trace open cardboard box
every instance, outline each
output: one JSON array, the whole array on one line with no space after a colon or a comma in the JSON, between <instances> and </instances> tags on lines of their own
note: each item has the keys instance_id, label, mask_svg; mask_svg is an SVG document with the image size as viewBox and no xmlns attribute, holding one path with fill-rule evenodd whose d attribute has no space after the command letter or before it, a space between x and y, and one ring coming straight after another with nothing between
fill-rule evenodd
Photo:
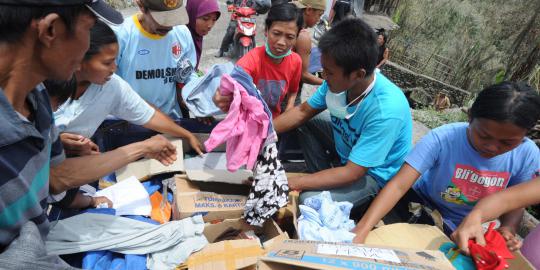
<instances>
[{"instance_id":1,"label":"open cardboard box","mask_svg":"<svg viewBox=\"0 0 540 270\"><path fill-rule=\"evenodd\" d=\"M218 220L240 218L243 214L247 196L250 187L246 185L237 185L215 182L201 182L191 181L184 175L175 175L176 191L174 195L173 219L181 219L198 214L202 214L204 222L210 222Z\"/></svg>"},{"instance_id":2,"label":"open cardboard box","mask_svg":"<svg viewBox=\"0 0 540 270\"><path fill-rule=\"evenodd\" d=\"M210 182L192 181L185 175L175 175L176 190L174 196L173 215L173 219L180 219L192 216L198 214L202 214L204 222L210 222L218 220L240 218L243 214L245 205L250 188L250 186L215 182ZM278 220L287 218L287 222L294 224L291 220L296 219L297 204L298 196L298 192L291 192L289 196L289 204L278 212ZM287 177L300 175L293 173L287 173ZM295 232L292 228L291 232Z\"/></svg>"},{"instance_id":3,"label":"open cardboard box","mask_svg":"<svg viewBox=\"0 0 540 270\"><path fill-rule=\"evenodd\" d=\"M221 270L246 269L254 269L259 257L265 253L265 249L269 249L289 237L282 231L273 220L269 220L261 227L250 226L241 219L228 219L215 224L206 224L204 233L210 244L198 252L192 254L186 262L183 269L187 268L191 270ZM254 239L228 240L216 242L217 238L225 232L232 229L245 232L250 230L254 231L256 235L261 235L261 241Z\"/></svg>"},{"instance_id":4,"label":"open cardboard box","mask_svg":"<svg viewBox=\"0 0 540 270\"><path fill-rule=\"evenodd\" d=\"M365 244L400 248L433 251L437 251L443 243L452 241L440 230L434 226L419 224L414 224L398 223L396 224L384 225L371 231L366 239ZM531 270L535 269L529 261L518 251L513 253L515 259L508 260L509 268L507 269ZM298 205L298 195L293 193L289 198L291 206L289 209L293 218L295 232L292 233L293 238L297 238L298 225L297 220L299 214Z\"/></svg>"},{"instance_id":5,"label":"open cardboard box","mask_svg":"<svg viewBox=\"0 0 540 270\"><path fill-rule=\"evenodd\" d=\"M178 138L168 138L175 147L176 145L177 155L177 160L172 164L168 166L163 165L158 161L154 159L149 159L145 158L131 163L120 169L115 172L117 181L119 182L132 176L135 176L138 180L142 181L146 180L151 177L156 175L168 173L176 173L184 171L183 150L182 144L182 140Z\"/></svg>"},{"instance_id":6,"label":"open cardboard box","mask_svg":"<svg viewBox=\"0 0 540 270\"><path fill-rule=\"evenodd\" d=\"M367 238L365 243L368 245L381 245L402 248L406 248L432 250L438 250L441 245L446 242L452 242L449 238L435 226L424 225L420 224L414 224L398 223L396 224L385 225L371 231ZM531 270L535 269L527 259L518 251L513 253L515 257L514 259L508 260L509 268L507 269Z\"/></svg>"},{"instance_id":7,"label":"open cardboard box","mask_svg":"<svg viewBox=\"0 0 540 270\"><path fill-rule=\"evenodd\" d=\"M362 245L343 243L335 243L295 240L284 240L281 244L275 246L264 256L260 258L257 264L259 270L306 269L327 269L331 270L344 269L353 269L357 270L364 269L390 269L394 270L401 269L417 269L450 270L454 268L446 258L443 253L439 251L407 249L391 247L368 245Z\"/></svg>"}]
</instances>

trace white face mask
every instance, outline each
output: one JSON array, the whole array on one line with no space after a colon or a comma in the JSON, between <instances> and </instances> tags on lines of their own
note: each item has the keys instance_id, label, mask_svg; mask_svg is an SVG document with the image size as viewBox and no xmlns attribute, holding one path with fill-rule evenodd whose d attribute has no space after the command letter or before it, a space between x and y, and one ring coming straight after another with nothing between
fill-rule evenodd
<instances>
[{"instance_id":1,"label":"white face mask","mask_svg":"<svg viewBox=\"0 0 540 270\"><path fill-rule=\"evenodd\" d=\"M364 93L359 96L352 101L348 105L346 101L348 90L338 93L334 93L328 90L326 97L326 101L327 107L331 115L337 118L342 119L350 119L356 113L358 109L360 104L359 103L357 107L353 113L349 114L347 108L353 103L364 95Z\"/></svg>"},{"instance_id":2,"label":"white face mask","mask_svg":"<svg viewBox=\"0 0 540 270\"><path fill-rule=\"evenodd\" d=\"M337 118L342 119L349 119L355 115L359 108L361 103L366 96L370 93L374 86L375 82L375 76L373 80L368 87L363 93L347 104L347 94L349 90L346 90L339 93L332 93L329 88L325 98L326 100L326 104L330 114ZM358 103L354 112L349 114L347 110L352 104L358 100L358 99L362 99Z\"/></svg>"}]
</instances>

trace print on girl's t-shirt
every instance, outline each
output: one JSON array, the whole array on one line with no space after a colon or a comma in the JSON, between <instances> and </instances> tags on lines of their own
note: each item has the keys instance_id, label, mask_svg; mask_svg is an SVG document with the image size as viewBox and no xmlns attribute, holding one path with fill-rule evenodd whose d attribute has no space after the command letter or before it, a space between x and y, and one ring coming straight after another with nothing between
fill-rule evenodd
<instances>
[{"instance_id":1,"label":"print on girl's t-shirt","mask_svg":"<svg viewBox=\"0 0 540 270\"><path fill-rule=\"evenodd\" d=\"M459 204L474 205L478 200L491 194L502 190L507 187L510 177L510 172L483 171L467 165L457 164L450 184L444 192L441 192L441 197L446 201L452 203Z\"/></svg>"},{"instance_id":2,"label":"print on girl's t-shirt","mask_svg":"<svg viewBox=\"0 0 540 270\"><path fill-rule=\"evenodd\" d=\"M275 108L279 106L281 102L281 98L283 94L287 92L285 88L286 86L286 80L280 80L260 79L257 84L257 88L260 90L264 100L270 108Z\"/></svg>"}]
</instances>

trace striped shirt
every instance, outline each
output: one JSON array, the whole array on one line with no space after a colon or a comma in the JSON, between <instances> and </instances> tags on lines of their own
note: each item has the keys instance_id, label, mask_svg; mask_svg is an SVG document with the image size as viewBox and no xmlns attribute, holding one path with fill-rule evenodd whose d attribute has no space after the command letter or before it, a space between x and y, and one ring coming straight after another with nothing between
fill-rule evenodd
<instances>
[{"instance_id":1,"label":"striped shirt","mask_svg":"<svg viewBox=\"0 0 540 270\"><path fill-rule=\"evenodd\" d=\"M0 130L0 250L10 243L18 234L22 225L28 221L33 221L38 227L43 238L48 233L48 222L45 210L49 193L49 175L50 167L61 163L65 158L61 142L53 122L52 112L48 96L41 83L28 95L27 100L33 115L32 123L15 111L4 95L4 91L0 87L0 122L2 126Z\"/></svg>"}]
</instances>

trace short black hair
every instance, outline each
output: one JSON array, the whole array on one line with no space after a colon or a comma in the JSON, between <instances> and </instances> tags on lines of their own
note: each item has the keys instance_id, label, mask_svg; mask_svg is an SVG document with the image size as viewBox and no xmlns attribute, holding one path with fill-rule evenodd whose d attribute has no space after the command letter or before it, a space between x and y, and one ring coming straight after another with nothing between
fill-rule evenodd
<instances>
[{"instance_id":1,"label":"short black hair","mask_svg":"<svg viewBox=\"0 0 540 270\"><path fill-rule=\"evenodd\" d=\"M88 12L88 14L92 14L85 5L61 6L58 7L54 6L20 6L2 5L0 9L0 43L12 43L20 41L30 24L32 20L42 18L52 13L58 14L65 24L70 34L73 33L74 27L78 16L84 12Z\"/></svg>"},{"instance_id":2,"label":"short black hair","mask_svg":"<svg viewBox=\"0 0 540 270\"><path fill-rule=\"evenodd\" d=\"M58 104L62 104L71 97L73 101L75 96L77 88L77 81L74 75L70 80L66 81L53 80L49 79L44 81L43 83L47 91L48 95L52 98L56 98Z\"/></svg>"},{"instance_id":3,"label":"short black hair","mask_svg":"<svg viewBox=\"0 0 540 270\"><path fill-rule=\"evenodd\" d=\"M84 60L88 60L93 56L99 53L102 47L109 44L118 43L117 37L112 29L104 22L100 20L97 20L95 25L92 28L90 32L90 45L88 51L85 53Z\"/></svg>"},{"instance_id":4,"label":"short black hair","mask_svg":"<svg viewBox=\"0 0 540 270\"><path fill-rule=\"evenodd\" d=\"M363 69L366 71L366 77L372 74L377 64L379 49L376 39L375 31L366 23L362 20L357 18L347 18L334 26L321 37L318 44L321 53L332 57L337 65L343 68L344 74L347 75L356 70Z\"/></svg>"},{"instance_id":5,"label":"short black hair","mask_svg":"<svg viewBox=\"0 0 540 270\"><path fill-rule=\"evenodd\" d=\"M299 30L302 29L303 21L298 20L299 15L300 11L294 4L288 3L280 3L282 4L272 5L265 20L265 30L269 30L274 22L280 21L285 22L295 21Z\"/></svg>"},{"instance_id":6,"label":"short black hair","mask_svg":"<svg viewBox=\"0 0 540 270\"><path fill-rule=\"evenodd\" d=\"M524 82L511 82L507 81L498 84L492 85L482 90L478 95L469 111L471 120L478 118L482 118L500 122L508 122L528 130L534 127L540 117L540 97L536 90Z\"/></svg>"}]
</instances>

